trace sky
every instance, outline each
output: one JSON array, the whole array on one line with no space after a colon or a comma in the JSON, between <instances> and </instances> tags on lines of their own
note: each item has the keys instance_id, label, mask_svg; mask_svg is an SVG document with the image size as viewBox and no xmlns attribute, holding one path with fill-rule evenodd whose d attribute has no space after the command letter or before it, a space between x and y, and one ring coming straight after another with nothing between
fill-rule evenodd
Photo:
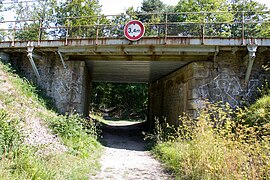
<instances>
[{"instance_id":1,"label":"sky","mask_svg":"<svg viewBox=\"0 0 270 180\"><path fill-rule=\"evenodd\" d=\"M113 15L117 14L124 13L127 8L133 6L136 11L136 9L139 5L140 6L143 1L144 0L99 0L101 5L102 5L102 13L108 15ZM171 5L175 5L177 4L179 0L161 0L166 4ZM265 4L270 8L270 0L256 0L259 2Z\"/></svg>"}]
</instances>

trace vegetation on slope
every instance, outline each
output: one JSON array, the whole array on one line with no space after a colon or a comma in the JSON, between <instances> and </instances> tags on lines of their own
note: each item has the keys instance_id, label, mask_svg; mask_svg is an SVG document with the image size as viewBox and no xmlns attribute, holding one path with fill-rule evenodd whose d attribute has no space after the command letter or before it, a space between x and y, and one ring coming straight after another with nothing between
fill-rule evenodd
<instances>
[{"instance_id":1,"label":"vegetation on slope","mask_svg":"<svg viewBox=\"0 0 270 180\"><path fill-rule=\"evenodd\" d=\"M161 161L165 163L166 167L174 173L177 179L268 179L270 176L270 111L270 95L265 95L249 108L240 109L236 112L229 107L219 104L207 104L205 109L201 110L200 115L196 120L192 120L185 116L179 117L182 124L178 129L167 126L161 129L161 125L157 126L155 134L147 137L154 138L158 142L153 151ZM171 135L177 135L176 138Z\"/></svg>"},{"instance_id":2,"label":"vegetation on slope","mask_svg":"<svg viewBox=\"0 0 270 180\"><path fill-rule=\"evenodd\" d=\"M46 108L46 101L39 96L35 87L29 83L26 79L19 78L8 66L0 63L0 141L0 169L1 179L89 179L89 175L99 168L98 159L100 155L101 146L97 141L97 133L96 126L91 122L76 115L65 116L56 114L54 111ZM42 144L31 139L31 131L35 131L35 128L43 128L50 127L51 131L47 128L49 133L54 134L52 142ZM37 131L38 133L34 136L45 136L37 140L46 141L46 137L42 129ZM36 122L40 122L41 126L30 127Z\"/></svg>"}]
</instances>

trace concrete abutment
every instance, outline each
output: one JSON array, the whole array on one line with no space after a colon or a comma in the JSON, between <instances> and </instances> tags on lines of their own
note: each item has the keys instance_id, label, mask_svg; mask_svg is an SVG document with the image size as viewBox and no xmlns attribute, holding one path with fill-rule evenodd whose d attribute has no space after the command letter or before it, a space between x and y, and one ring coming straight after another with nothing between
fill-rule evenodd
<instances>
[{"instance_id":1,"label":"concrete abutment","mask_svg":"<svg viewBox=\"0 0 270 180\"><path fill-rule=\"evenodd\" d=\"M53 102L59 113L63 114L67 113L76 112L83 115L87 116L89 113L90 98L91 86L91 78L85 62L86 61L65 61L66 67L65 69L62 63L59 56L53 53L51 54L46 54L42 60L35 59L35 63L38 70L40 74L40 78L37 78L34 72L28 59L25 54L18 54L13 57L13 62L23 73L26 77L35 83L44 91L47 96L51 98Z\"/></svg>"},{"instance_id":2,"label":"concrete abutment","mask_svg":"<svg viewBox=\"0 0 270 180\"><path fill-rule=\"evenodd\" d=\"M197 115L197 110L203 107L206 100L212 102L221 102L228 103L233 108L254 101L258 93L258 88L264 81L264 79L269 78L269 73L263 70L262 65L267 64L270 53L258 54L255 59L251 75L247 83L245 81L245 77L248 66L243 59L243 55L240 53L224 52L220 52L218 56L213 60L207 61L199 61L193 62L164 77L149 84L149 125L152 127L156 118L160 121L166 120L169 124L175 125L179 125L179 116L185 113L189 114L194 119Z\"/></svg>"}]
</instances>

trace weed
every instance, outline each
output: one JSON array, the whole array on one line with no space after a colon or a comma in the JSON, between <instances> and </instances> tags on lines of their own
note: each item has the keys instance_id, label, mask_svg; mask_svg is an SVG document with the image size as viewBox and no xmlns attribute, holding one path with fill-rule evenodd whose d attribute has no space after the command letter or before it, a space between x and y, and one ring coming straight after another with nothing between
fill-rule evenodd
<instances>
[{"instance_id":1,"label":"weed","mask_svg":"<svg viewBox=\"0 0 270 180\"><path fill-rule=\"evenodd\" d=\"M0 109L0 154L2 157L2 159L4 159L8 156L10 158L12 158L14 151L18 149L23 140L22 134L21 132L22 130L20 126L19 125L19 121L16 119L14 119L10 118L6 111Z\"/></svg>"},{"instance_id":2,"label":"weed","mask_svg":"<svg viewBox=\"0 0 270 180\"><path fill-rule=\"evenodd\" d=\"M4 72L8 82L12 86L11 93L3 92L0 93L0 122L0 152L3 158L0 161L0 169L1 179L88 179L89 173L92 173L99 168L98 162L101 152L101 145L96 141L97 131L96 125L92 122L73 114L68 116L59 115L51 109L47 109L47 99L43 99L38 93L38 89L25 78L19 78L10 66L0 63L0 71ZM29 113L33 119L38 119L43 120L64 143L69 151L61 153L53 153L41 156L37 153L40 147L35 147L28 145L22 143L24 131L20 129L25 126L25 120L29 118Z\"/></svg>"},{"instance_id":3,"label":"weed","mask_svg":"<svg viewBox=\"0 0 270 180\"><path fill-rule=\"evenodd\" d=\"M219 103L215 104L208 103L205 108L200 111L200 115L197 119L193 120L185 116L180 116L181 126L175 129L176 135L174 139L170 138L170 141L165 140L155 146L153 151L165 164L169 169L173 171L178 179L257 179L267 179L270 175L270 169L269 165L270 161L270 155L269 134L264 133L269 131L269 111L260 114L262 120L252 120L256 121L251 123L248 118L260 116L253 112L259 110L258 106L263 107L268 106L265 100L261 99L249 109L238 109L236 112L228 106ZM156 128L159 129L160 125Z\"/></svg>"}]
</instances>

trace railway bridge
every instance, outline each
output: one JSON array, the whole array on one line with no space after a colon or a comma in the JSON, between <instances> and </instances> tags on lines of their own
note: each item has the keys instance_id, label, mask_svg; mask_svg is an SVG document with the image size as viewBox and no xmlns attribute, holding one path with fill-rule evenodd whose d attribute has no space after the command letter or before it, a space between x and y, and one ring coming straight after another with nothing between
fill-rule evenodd
<instances>
[{"instance_id":1,"label":"railway bridge","mask_svg":"<svg viewBox=\"0 0 270 180\"><path fill-rule=\"evenodd\" d=\"M24 72L27 78L36 83L43 89L48 96L52 98L57 108L60 113L75 111L82 114L88 115L89 111L91 86L92 82L149 83L149 91L148 123L152 124L155 117L166 117L169 124L177 124L178 116L184 112L196 116L196 109L202 107L205 99L212 102L219 101L227 102L233 107L241 105L244 101L248 101L254 98L258 87L270 75L261 67L269 62L270 54L270 38L256 38L246 37L243 26L243 33L238 37L205 36L207 26L203 26L199 23L199 35L189 36L184 36L180 33L170 34L170 29L176 29L169 26L176 24L166 22L155 25L164 28L164 35L146 36L137 41L131 41L122 36L117 37L106 34L99 35L105 31L95 27L95 37L66 37L61 39L39 38L35 40L5 40L0 43L0 59L10 62ZM46 31L41 26L37 31Z\"/></svg>"}]
</instances>

